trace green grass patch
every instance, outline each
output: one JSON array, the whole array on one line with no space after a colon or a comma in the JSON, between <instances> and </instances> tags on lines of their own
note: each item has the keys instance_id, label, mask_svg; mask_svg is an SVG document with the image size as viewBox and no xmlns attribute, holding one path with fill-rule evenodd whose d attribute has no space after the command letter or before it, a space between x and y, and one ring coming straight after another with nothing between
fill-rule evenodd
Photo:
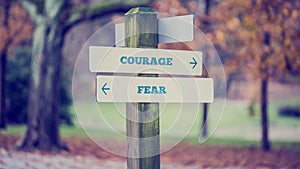
<instances>
[{"instance_id":1,"label":"green grass patch","mask_svg":"<svg viewBox=\"0 0 300 169\"><path fill-rule=\"evenodd\" d=\"M201 146L201 145L220 146L224 146L243 147L249 147L260 148L261 146L260 142L256 141L246 140L239 138L225 138L211 137L205 142L200 144L199 142L198 144L198 139L192 138L187 138L183 140L183 143L185 143L193 145L197 145ZM280 149L291 150L300 151L300 142L282 141L271 141L271 145L272 149L278 150Z\"/></svg>"},{"instance_id":2,"label":"green grass patch","mask_svg":"<svg viewBox=\"0 0 300 169\"><path fill-rule=\"evenodd\" d=\"M209 115L209 120L208 124L209 132L213 134L205 144L219 145L248 146L260 147L260 121L259 106L256 104L256 112L255 116L250 116L247 110L248 102L234 101L228 100L221 121L218 123L219 114ZM125 104L106 104L96 105L97 111L93 111L91 103L83 103L79 106L79 110L76 114L73 106L71 109L74 114L74 126L68 126L62 125L60 128L61 135L64 137L71 137L88 138L88 136L103 138L108 139L113 139L121 135L124 136L126 132L125 108ZM182 136L187 134L187 137L182 141L192 144L198 144L198 139L200 131L202 119L202 107L199 108L198 116L196 117L191 116L192 110L185 112L183 112L181 116L178 112L180 106L176 104L169 104L162 109L164 110L160 117L160 124L161 134L164 134L164 141L180 140ZM272 101L269 105L269 109L270 133L280 132L276 134L287 134L286 131L293 133L294 130L300 127L300 123L299 119L293 118L282 117L277 114L277 109L283 105L295 105L300 104L300 100L294 100L276 101ZM300 140L299 135L295 134L293 135L287 135L285 139L271 140L273 147L284 147L293 149L295 147L299 149ZM26 129L24 125L19 126L9 125L7 129L7 133L15 135L23 135ZM213 131L217 124L218 124L217 131ZM83 130L80 124L82 124L86 127ZM292 139L287 137L293 137ZM85 131L89 134L87 135Z\"/></svg>"},{"instance_id":3,"label":"green grass patch","mask_svg":"<svg viewBox=\"0 0 300 169\"><path fill-rule=\"evenodd\" d=\"M6 132L10 134L20 136L24 134L26 130L26 129L25 125L8 125L7 128Z\"/></svg>"},{"instance_id":4,"label":"green grass patch","mask_svg":"<svg viewBox=\"0 0 300 169\"><path fill-rule=\"evenodd\" d=\"M66 126L64 125L60 127L60 131L62 136L67 137L72 136L81 137L85 137L86 135L82 129L76 126ZM24 135L26 131L26 126L24 125L8 125L7 128L6 132L13 135L20 136Z\"/></svg>"},{"instance_id":5,"label":"green grass patch","mask_svg":"<svg viewBox=\"0 0 300 169\"><path fill-rule=\"evenodd\" d=\"M184 139L183 138L182 142L188 144L202 146L200 145L222 146L246 147L254 147L259 148L260 146L260 142L256 141L247 140L239 138L225 138L213 137L209 138L206 142L202 143L198 143L198 138L194 137L188 137ZM80 139L87 139L89 138L87 134L81 128L74 126L61 126L60 129L61 135L65 138L71 138L76 137ZM286 141L271 141L272 148L275 149L282 149L299 151L300 149L300 142ZM92 130L92 128L89 132L90 136L95 137L109 139L115 139L115 134L106 130ZM6 132L9 134L20 136L24 134L26 130L26 129L25 125L9 125L7 128ZM175 139L171 137L167 138L163 140L171 142Z\"/></svg>"}]
</instances>

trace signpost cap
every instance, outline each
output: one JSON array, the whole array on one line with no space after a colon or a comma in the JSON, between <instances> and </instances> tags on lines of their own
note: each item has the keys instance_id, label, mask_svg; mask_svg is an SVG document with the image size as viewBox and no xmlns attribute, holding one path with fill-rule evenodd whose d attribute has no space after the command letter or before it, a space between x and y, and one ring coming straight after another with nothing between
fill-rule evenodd
<instances>
[{"instance_id":1,"label":"signpost cap","mask_svg":"<svg viewBox=\"0 0 300 169\"><path fill-rule=\"evenodd\" d=\"M131 9L124 15L139 14L151 14L151 13L155 14L157 13L150 8L148 7L136 7Z\"/></svg>"}]
</instances>

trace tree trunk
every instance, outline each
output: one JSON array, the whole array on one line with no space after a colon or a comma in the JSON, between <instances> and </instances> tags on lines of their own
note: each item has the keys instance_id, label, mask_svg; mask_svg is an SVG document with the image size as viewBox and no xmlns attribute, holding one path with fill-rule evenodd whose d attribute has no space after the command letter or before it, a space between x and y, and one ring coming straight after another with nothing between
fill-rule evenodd
<instances>
[{"instance_id":1,"label":"tree trunk","mask_svg":"<svg viewBox=\"0 0 300 169\"><path fill-rule=\"evenodd\" d=\"M228 96L232 82L233 82L233 78L234 74L233 76L234 73L228 73L227 77L226 86L226 90L227 98Z\"/></svg>"},{"instance_id":2,"label":"tree trunk","mask_svg":"<svg viewBox=\"0 0 300 169\"><path fill-rule=\"evenodd\" d=\"M268 78L262 78L261 83L261 116L262 134L262 149L265 151L269 151L271 147L270 144L268 137L268 117L267 113L268 105L268 98L267 94L268 90Z\"/></svg>"},{"instance_id":3,"label":"tree trunk","mask_svg":"<svg viewBox=\"0 0 300 169\"><path fill-rule=\"evenodd\" d=\"M268 77L268 67L266 63L265 63L269 53L267 52L261 57L261 61L262 65L261 72L263 73L261 79L261 117L262 135L261 146L264 151L269 151L271 147L270 144L268 137L268 106ZM269 32L265 32L264 35L264 44L269 47L270 47L271 35Z\"/></svg>"},{"instance_id":4,"label":"tree trunk","mask_svg":"<svg viewBox=\"0 0 300 169\"><path fill-rule=\"evenodd\" d=\"M32 68L32 73L28 112L27 129L26 134L19 147L19 149L35 149L35 148L46 151L58 150L63 149L67 149L67 147L61 143L59 133L59 116L58 112L59 102L59 81L62 57L62 47L63 41L62 29L57 25L52 25L42 22L36 26L34 33L33 51Z\"/></svg>"},{"instance_id":5,"label":"tree trunk","mask_svg":"<svg viewBox=\"0 0 300 169\"><path fill-rule=\"evenodd\" d=\"M210 1L212 0L205 0L205 15L208 16L209 16L210 9L211 3Z\"/></svg>"},{"instance_id":6,"label":"tree trunk","mask_svg":"<svg viewBox=\"0 0 300 169\"><path fill-rule=\"evenodd\" d=\"M204 103L203 106L203 111L202 128L202 132L201 137L206 138L207 136L208 126L207 128L208 123L207 119L208 109L208 103ZM205 0L205 15L208 16L209 16L210 8L211 4L210 6L210 0ZM203 68L203 77L206 78L208 77L208 73L206 69L205 68L204 66ZM204 25L208 27L210 26L210 23L207 21L206 21L202 23L204 24Z\"/></svg>"},{"instance_id":7,"label":"tree trunk","mask_svg":"<svg viewBox=\"0 0 300 169\"><path fill-rule=\"evenodd\" d=\"M6 102L5 90L6 82L5 78L6 74L6 57L5 52L2 52L0 56L1 57L0 60L0 92L0 129L5 129L6 127L5 113L6 111L6 105L5 100Z\"/></svg>"},{"instance_id":8,"label":"tree trunk","mask_svg":"<svg viewBox=\"0 0 300 169\"><path fill-rule=\"evenodd\" d=\"M59 132L59 116L58 112L59 104L59 87L61 71L62 57L62 48L64 44L64 38L68 31L73 27L84 21L92 20L113 12L120 12L124 10L128 10L134 4L129 4L121 2L105 3L97 8L92 8L86 7L86 10L76 10L79 12L73 14L72 5L73 5L71 1L55 1L47 0L39 2L33 1L20 1L19 1L27 11L35 24L33 39L32 61L31 65L32 71L30 92L29 95L29 104L27 120L27 130L24 138L19 142L18 147L20 149L38 149L46 151L65 149L67 149L67 147L61 143ZM136 4L146 4L151 2L137 2Z\"/></svg>"},{"instance_id":9,"label":"tree trunk","mask_svg":"<svg viewBox=\"0 0 300 169\"><path fill-rule=\"evenodd\" d=\"M1 39L2 43L4 43L4 45L0 55L0 129L6 129L6 114L5 116L6 110L6 95L5 91L6 83L6 72L7 56L8 48L11 42L9 39ZM4 0L0 0L0 4L3 11L3 19L2 23L3 27L6 31L7 34L9 34L9 30L10 31L8 26L9 12L11 4L11 2L9 1Z\"/></svg>"},{"instance_id":10,"label":"tree trunk","mask_svg":"<svg viewBox=\"0 0 300 169\"><path fill-rule=\"evenodd\" d=\"M201 136L204 138L208 137L207 136L207 129L208 131L207 126L207 119L208 105L209 104L205 103L203 105L203 115L202 128L202 132Z\"/></svg>"},{"instance_id":11,"label":"tree trunk","mask_svg":"<svg viewBox=\"0 0 300 169\"><path fill-rule=\"evenodd\" d=\"M61 46L54 45L57 47L51 47L47 53L50 56L46 56L47 60L45 67L46 67L45 72L43 70L41 77L41 82L43 91L41 95L42 103L40 103L40 114L39 119L40 123L39 136L39 140L38 148L44 150L59 149L63 148L60 140L59 131L59 114L58 110L59 104L59 82L61 59L61 55L59 51L61 51ZM50 46L50 44L47 45Z\"/></svg>"}]
</instances>

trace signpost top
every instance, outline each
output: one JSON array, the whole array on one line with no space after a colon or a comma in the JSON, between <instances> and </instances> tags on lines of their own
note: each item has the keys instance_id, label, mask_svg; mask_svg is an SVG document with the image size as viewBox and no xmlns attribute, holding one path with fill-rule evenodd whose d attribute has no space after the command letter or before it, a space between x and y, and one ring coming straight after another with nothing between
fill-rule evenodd
<instances>
[{"instance_id":1,"label":"signpost top","mask_svg":"<svg viewBox=\"0 0 300 169\"><path fill-rule=\"evenodd\" d=\"M125 27L124 25L125 30L124 31L126 36L122 38L123 42L125 38L125 46L129 47L144 48L157 48L158 46L158 37L157 32L158 28L157 15L151 8L139 7L138 8L134 8L125 14Z\"/></svg>"},{"instance_id":2,"label":"signpost top","mask_svg":"<svg viewBox=\"0 0 300 169\"><path fill-rule=\"evenodd\" d=\"M134 14L141 14L145 13L150 14L155 14L157 13L150 8L146 7L135 7L137 8L133 8L126 13L125 16L127 15Z\"/></svg>"}]
</instances>

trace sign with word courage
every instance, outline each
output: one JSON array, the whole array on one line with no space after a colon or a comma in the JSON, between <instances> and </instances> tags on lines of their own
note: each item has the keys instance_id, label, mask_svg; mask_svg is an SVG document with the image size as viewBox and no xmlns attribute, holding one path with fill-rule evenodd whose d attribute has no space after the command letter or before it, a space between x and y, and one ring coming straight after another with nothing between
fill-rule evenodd
<instances>
[{"instance_id":1,"label":"sign with word courage","mask_svg":"<svg viewBox=\"0 0 300 169\"><path fill-rule=\"evenodd\" d=\"M138 73L161 74L184 75L202 75L202 53L197 51L171 50L156 49L134 48L118 48L112 47L90 46L89 49L89 68L91 72L112 73Z\"/></svg>"}]
</instances>

